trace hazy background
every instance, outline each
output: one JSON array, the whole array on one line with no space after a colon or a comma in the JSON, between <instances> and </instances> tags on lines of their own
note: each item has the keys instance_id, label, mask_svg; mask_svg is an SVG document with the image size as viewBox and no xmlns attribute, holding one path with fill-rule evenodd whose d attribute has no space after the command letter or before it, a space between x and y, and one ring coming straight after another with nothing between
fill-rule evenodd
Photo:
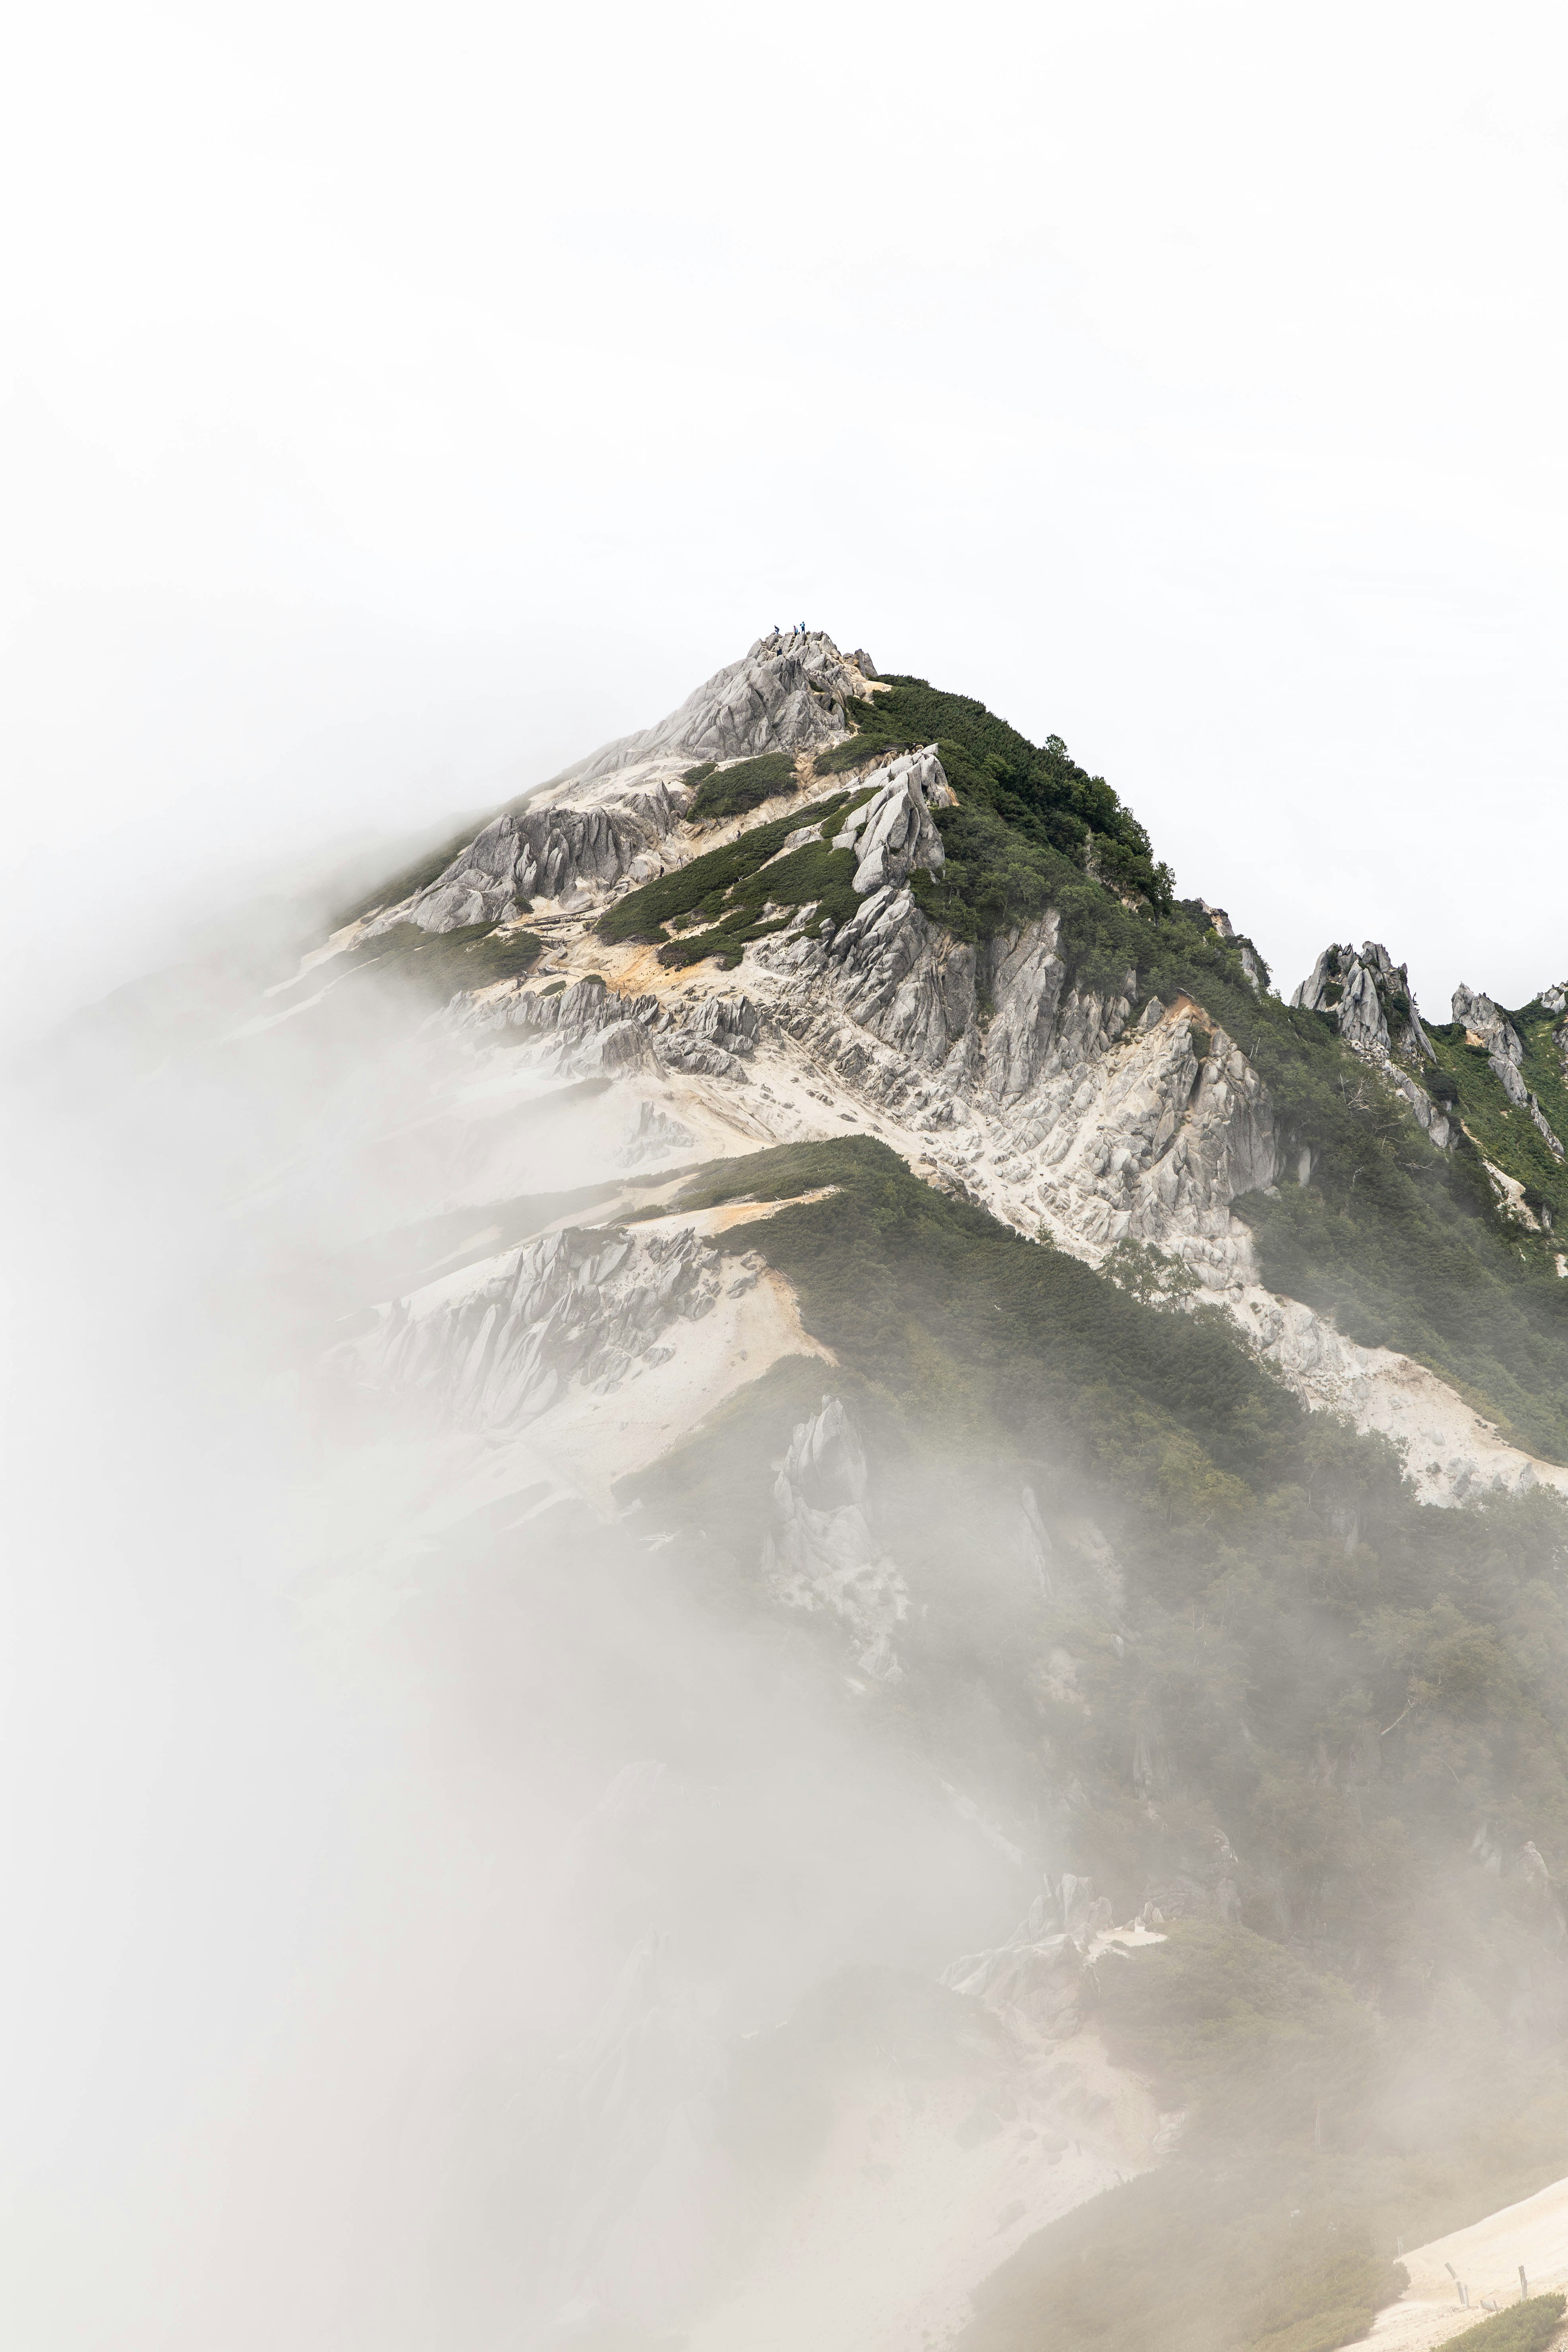
<instances>
[{"instance_id":1,"label":"hazy background","mask_svg":"<svg viewBox=\"0 0 1568 2352\"><path fill-rule=\"evenodd\" d=\"M1125 5L1082 8L368 6L327 0L248 11L61 4L11 28L0 116L8 257L5 318L7 1022L31 1024L161 952L176 913L373 827L394 832L499 798L618 730L652 719L772 623L805 617L893 667L979 693L1037 739L1051 729L1129 798L1179 874L1251 928L1288 988L1329 937L1382 935L1437 1013L1460 977L1516 1002L1568 969L1563 925L1565 35L1550 6Z\"/></svg>"}]
</instances>

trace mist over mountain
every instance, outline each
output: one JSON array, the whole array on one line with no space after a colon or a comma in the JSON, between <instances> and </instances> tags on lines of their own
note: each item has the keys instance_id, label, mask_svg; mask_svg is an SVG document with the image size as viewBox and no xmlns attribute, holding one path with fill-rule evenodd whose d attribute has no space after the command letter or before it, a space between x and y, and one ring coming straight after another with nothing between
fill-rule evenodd
<instances>
[{"instance_id":1,"label":"mist over mountain","mask_svg":"<svg viewBox=\"0 0 1568 2352\"><path fill-rule=\"evenodd\" d=\"M980 703L805 628L764 635L665 717L381 870L216 925L198 953L74 1017L16 1072L14 1587L12 2016L26 2021L8 2166L26 2225L7 2263L23 2339L60 2346L683 2352L1325 2352L1363 2337L1414 2352L1497 2315L1497 2345L1553 2341L1568 2263L1568 981L1505 1008L1476 971L1447 1010L1417 1005L1398 942L1328 943L1309 975L1271 975L1246 921L1185 889L1121 795L1053 734L1037 745Z\"/></svg>"}]
</instances>

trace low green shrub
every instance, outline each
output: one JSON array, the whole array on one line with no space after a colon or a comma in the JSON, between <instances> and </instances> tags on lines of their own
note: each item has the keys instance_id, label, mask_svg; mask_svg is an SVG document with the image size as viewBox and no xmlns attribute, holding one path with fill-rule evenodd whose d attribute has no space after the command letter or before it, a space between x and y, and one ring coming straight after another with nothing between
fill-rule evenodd
<instances>
[{"instance_id":1,"label":"low green shrub","mask_svg":"<svg viewBox=\"0 0 1568 2352\"><path fill-rule=\"evenodd\" d=\"M688 814L693 819L715 819L742 814L778 793L797 789L798 780L793 756L781 752L762 755L721 770L710 770L700 782ZM693 772L682 780L689 784L698 772Z\"/></svg>"},{"instance_id":2,"label":"low green shrub","mask_svg":"<svg viewBox=\"0 0 1568 2352\"><path fill-rule=\"evenodd\" d=\"M528 972L542 952L543 942L537 934L521 929L500 932L489 924L470 925L443 933L426 932L412 923L399 923L374 939L363 940L343 958L340 969L355 973L379 969L390 975L407 976L423 987L445 995L479 989Z\"/></svg>"},{"instance_id":3,"label":"low green shrub","mask_svg":"<svg viewBox=\"0 0 1568 2352\"><path fill-rule=\"evenodd\" d=\"M1461 2334L1447 2340L1444 2352L1543 2352L1557 2335L1568 2305L1568 2298L1559 2292L1533 2297L1505 2308Z\"/></svg>"},{"instance_id":4,"label":"low green shrub","mask_svg":"<svg viewBox=\"0 0 1568 2352\"><path fill-rule=\"evenodd\" d=\"M711 898L719 907L728 893L780 850L791 832L798 829L800 818L791 814L742 834L738 838L631 892L611 905L598 919L598 935L611 942L657 942L664 937L663 925L692 914ZM849 804L848 793L815 805L811 814L826 820L839 815Z\"/></svg>"}]
</instances>

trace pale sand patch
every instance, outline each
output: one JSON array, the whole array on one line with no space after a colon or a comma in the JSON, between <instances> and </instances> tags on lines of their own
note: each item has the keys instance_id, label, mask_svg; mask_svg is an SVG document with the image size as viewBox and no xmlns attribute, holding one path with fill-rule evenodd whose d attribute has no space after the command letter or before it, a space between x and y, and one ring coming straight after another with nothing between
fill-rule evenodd
<instances>
[{"instance_id":1,"label":"pale sand patch","mask_svg":"<svg viewBox=\"0 0 1568 2352\"><path fill-rule=\"evenodd\" d=\"M1519 2265L1523 2264L1531 2294L1568 2290L1568 2179L1563 2179L1460 2231L1403 2255L1412 2284L1403 2299L1379 2315L1368 2341L1380 2352L1427 2352L1489 2316L1481 2305L1489 2296L1504 2307L1520 2300ZM1448 2263L1469 2292L1470 2309L1461 2307Z\"/></svg>"}]
</instances>

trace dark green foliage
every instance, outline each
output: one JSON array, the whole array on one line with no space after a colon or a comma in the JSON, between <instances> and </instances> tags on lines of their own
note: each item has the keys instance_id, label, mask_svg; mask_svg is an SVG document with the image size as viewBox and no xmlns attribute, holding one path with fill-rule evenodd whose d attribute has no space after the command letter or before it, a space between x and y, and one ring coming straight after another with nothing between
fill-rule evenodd
<instances>
[{"instance_id":1,"label":"dark green foliage","mask_svg":"<svg viewBox=\"0 0 1568 2352\"><path fill-rule=\"evenodd\" d=\"M793 815L763 826L620 899L599 919L599 934L612 940L661 940L661 925L702 926L661 944L659 961L677 968L715 956L725 968L738 963L746 943L784 927L798 907L817 904L825 918L842 922L860 905L851 887L856 861L852 851L831 849L826 837L805 844L784 857L775 856L784 839L800 825ZM812 807L821 837L830 835L855 796L842 793ZM768 905L783 912L763 914Z\"/></svg>"},{"instance_id":2,"label":"dark green foliage","mask_svg":"<svg viewBox=\"0 0 1568 2352\"><path fill-rule=\"evenodd\" d=\"M1103 779L1091 776L1072 760L1060 738L1052 736L1038 749L973 698L942 692L922 679L894 676L884 691L849 708L858 731L850 742L876 744L886 756L910 746L936 740L950 779L966 806L986 806L1011 830L1036 847L1058 852L1072 865L1102 874L1113 888L1133 894L1163 909L1171 904L1173 885L1168 870L1154 864L1148 835ZM850 745L831 757L847 764Z\"/></svg>"},{"instance_id":3,"label":"dark green foliage","mask_svg":"<svg viewBox=\"0 0 1568 2352\"><path fill-rule=\"evenodd\" d=\"M1345 1986L1315 1974L1279 1945L1242 1927L1198 1919L1172 1927L1166 1945L1110 1957L1099 1968L1101 2028L1114 2057L1152 2079L1160 2106L1188 2110L1187 2150L1220 2154L1229 2146L1285 2147L1342 2138L1363 2102L1378 2044L1373 2017Z\"/></svg>"},{"instance_id":4,"label":"dark green foliage","mask_svg":"<svg viewBox=\"0 0 1568 2352\"><path fill-rule=\"evenodd\" d=\"M1352 2215L1331 2205L1300 2206L1301 2184L1286 2173L1249 2171L1223 2179L1183 2166L1142 2177L1107 2193L1028 2242L972 2294L977 2317L959 2339L959 2352L1125 2352L1149 2345L1163 2352L1331 2352L1365 2336L1377 2311L1403 2291L1404 2271L1374 2252Z\"/></svg>"},{"instance_id":5,"label":"dark green foliage","mask_svg":"<svg viewBox=\"0 0 1568 2352\"><path fill-rule=\"evenodd\" d=\"M689 814L692 820L723 818L743 814L772 796L795 789L798 782L794 758L785 752L764 754L718 772L710 767L697 792ZM691 771L682 781L689 783L700 772Z\"/></svg>"},{"instance_id":6,"label":"dark green foliage","mask_svg":"<svg viewBox=\"0 0 1568 2352\"><path fill-rule=\"evenodd\" d=\"M1568 1460L1568 1286L1556 1278L1549 1240L1527 1236L1499 1213L1477 1151L1462 1134L1447 1156L1427 1143L1391 1087L1342 1052L1327 1021L1264 1001L1254 1038L1240 1037L1286 1123L1289 1147L1307 1145L1312 1156L1308 1185L1284 1180L1273 1196L1253 1192L1235 1203L1257 1236L1265 1282L1334 1318L1350 1337L1407 1352L1452 1381L1518 1443L1553 1460ZM1502 1091L1482 1061L1487 1085Z\"/></svg>"},{"instance_id":7,"label":"dark green foliage","mask_svg":"<svg viewBox=\"0 0 1568 2352\"><path fill-rule=\"evenodd\" d=\"M1568 1222L1568 1173L1524 1108L1510 1103L1484 1051L1468 1045L1462 1024L1426 1024L1440 1067L1431 1079L1422 1074L1431 1091L1455 1107L1479 1150L1526 1187L1537 1210L1543 1202L1552 1223ZM1554 1034L1563 1018L1533 1004L1510 1015L1525 1048L1521 1074L1560 1139L1568 1142L1568 1089Z\"/></svg>"},{"instance_id":8,"label":"dark green foliage","mask_svg":"<svg viewBox=\"0 0 1568 2352\"><path fill-rule=\"evenodd\" d=\"M1310 1187L1282 1183L1276 1198L1249 1194L1235 1205L1255 1230L1267 1284L1331 1316L1341 1328L1362 1344L1396 1349L1430 1366L1491 1417L1511 1441L1552 1461L1568 1462L1568 1298L1550 1276L1541 1280L1527 1259L1497 1235L1490 1214L1468 1215L1445 1175L1353 1149L1321 1169ZM1361 1198L1347 1200L1343 1194L1359 1176Z\"/></svg>"},{"instance_id":9,"label":"dark green foliage","mask_svg":"<svg viewBox=\"0 0 1568 2352\"><path fill-rule=\"evenodd\" d=\"M886 761L906 746L872 730L863 728L842 743L814 754L814 765L818 777L826 777L858 771L870 764ZM870 709L875 706L856 704L852 707L858 711Z\"/></svg>"},{"instance_id":10,"label":"dark green foliage","mask_svg":"<svg viewBox=\"0 0 1568 2352\"><path fill-rule=\"evenodd\" d=\"M714 955L726 969L737 964L747 942L784 927L798 906L817 903L823 916L842 922L860 905L852 887L856 860L852 851L831 849L826 842L808 844L733 886L723 906L713 910L718 919L713 928L671 942L660 949L660 963L679 967ZM769 903L788 911L768 918L762 910Z\"/></svg>"},{"instance_id":11,"label":"dark green foliage","mask_svg":"<svg viewBox=\"0 0 1568 2352\"><path fill-rule=\"evenodd\" d=\"M780 849L790 833L799 828L799 816L788 814L744 833L733 842L696 858L683 867L626 895L607 908L596 926L600 936L612 942L660 940L665 924L689 917L711 899L717 911L735 886L746 881ZM811 814L826 821L840 814L849 804L849 795L844 793L815 805Z\"/></svg>"},{"instance_id":12,"label":"dark green foliage","mask_svg":"<svg viewBox=\"0 0 1568 2352\"><path fill-rule=\"evenodd\" d=\"M390 976L411 979L418 985L444 996L526 974L542 951L542 942L536 933L516 929L500 932L489 924L468 925L445 933L426 932L412 923L399 923L377 937L363 941L340 961L342 975L378 970Z\"/></svg>"},{"instance_id":13,"label":"dark green foliage","mask_svg":"<svg viewBox=\"0 0 1568 2352\"><path fill-rule=\"evenodd\" d=\"M1444 2352L1543 2352L1558 2334L1568 2301L1562 2293L1554 2293L1533 2297L1505 2308L1447 2341Z\"/></svg>"}]
</instances>

